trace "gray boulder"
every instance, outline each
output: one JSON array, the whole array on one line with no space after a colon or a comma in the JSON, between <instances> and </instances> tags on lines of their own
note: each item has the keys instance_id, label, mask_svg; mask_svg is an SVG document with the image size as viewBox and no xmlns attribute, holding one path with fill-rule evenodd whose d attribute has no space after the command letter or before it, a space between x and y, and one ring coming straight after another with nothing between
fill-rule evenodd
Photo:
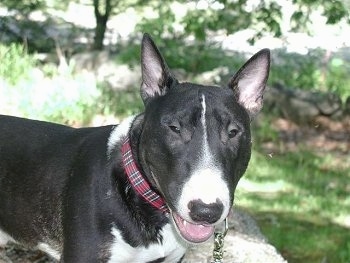
<instances>
[{"instance_id":1,"label":"gray boulder","mask_svg":"<svg viewBox=\"0 0 350 263\"><path fill-rule=\"evenodd\" d=\"M224 241L224 253L223 262L228 263L285 263L287 262L277 251L272 245L268 243L266 239L262 234L254 219L245 212L236 208L230 216L229 219L229 230ZM183 263L209 263L212 261L213 241L211 240L198 246L191 247L185 257Z\"/></svg>"},{"instance_id":2,"label":"gray boulder","mask_svg":"<svg viewBox=\"0 0 350 263\"><path fill-rule=\"evenodd\" d=\"M74 67L74 72L81 72L86 71L94 73L98 81L106 83L111 89L116 90L124 90L132 88L139 87L140 83L141 70L139 66L133 68L125 64L119 64L110 56L108 51L91 51L93 52L88 52L76 54L71 58L70 63L72 63Z\"/></svg>"},{"instance_id":3,"label":"gray boulder","mask_svg":"<svg viewBox=\"0 0 350 263\"><path fill-rule=\"evenodd\" d=\"M343 106L340 97L332 93L327 93L286 88L280 85L275 85L268 88L265 94L265 105L268 111L274 111L286 118L294 121L298 123L308 123L313 121L317 116L325 116L335 118L339 118L343 113Z\"/></svg>"}]
</instances>

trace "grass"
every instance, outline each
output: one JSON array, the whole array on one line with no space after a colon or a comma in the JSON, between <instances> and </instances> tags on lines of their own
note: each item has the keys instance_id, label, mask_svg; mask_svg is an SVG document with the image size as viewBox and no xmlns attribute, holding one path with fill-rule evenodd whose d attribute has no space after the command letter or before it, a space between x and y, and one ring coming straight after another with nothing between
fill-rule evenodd
<instances>
[{"instance_id":1,"label":"grass","mask_svg":"<svg viewBox=\"0 0 350 263\"><path fill-rule=\"evenodd\" d=\"M337 165L338 159L331 155L320 155L310 150L301 150L297 152L286 152L270 156L255 148L250 165L245 176L238 186L236 203L251 212L258 221L264 233L272 244L276 247L289 262L305 262L312 263L327 262L350 263L350 233L349 228L345 226L345 218L350 216L350 157L344 157L343 166Z\"/></svg>"}]
</instances>

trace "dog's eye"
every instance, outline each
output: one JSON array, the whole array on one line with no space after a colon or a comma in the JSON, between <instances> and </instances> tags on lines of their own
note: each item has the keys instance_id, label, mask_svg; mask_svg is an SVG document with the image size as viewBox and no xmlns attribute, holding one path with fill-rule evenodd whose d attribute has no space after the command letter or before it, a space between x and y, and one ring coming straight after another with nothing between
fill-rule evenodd
<instances>
[{"instance_id":1,"label":"dog's eye","mask_svg":"<svg viewBox=\"0 0 350 263\"><path fill-rule=\"evenodd\" d=\"M228 132L228 137L231 139L237 136L238 132L239 132L238 129L234 128L232 130L231 128Z\"/></svg>"},{"instance_id":2,"label":"dog's eye","mask_svg":"<svg viewBox=\"0 0 350 263\"><path fill-rule=\"evenodd\" d=\"M180 134L180 128L177 126L173 125L169 125L169 127L171 130L172 131L175 133Z\"/></svg>"}]
</instances>

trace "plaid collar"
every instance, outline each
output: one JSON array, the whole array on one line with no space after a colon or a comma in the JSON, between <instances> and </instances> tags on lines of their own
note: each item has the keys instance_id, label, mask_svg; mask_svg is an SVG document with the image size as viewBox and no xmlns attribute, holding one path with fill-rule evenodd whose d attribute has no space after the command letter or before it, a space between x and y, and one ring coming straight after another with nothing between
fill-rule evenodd
<instances>
[{"instance_id":1,"label":"plaid collar","mask_svg":"<svg viewBox=\"0 0 350 263\"><path fill-rule=\"evenodd\" d=\"M156 208L164 212L170 212L163 198L151 188L149 184L142 175L138 168L136 163L133 157L130 144L129 137L126 137L123 144L121 149L123 165L128 179L132 186L145 200Z\"/></svg>"}]
</instances>

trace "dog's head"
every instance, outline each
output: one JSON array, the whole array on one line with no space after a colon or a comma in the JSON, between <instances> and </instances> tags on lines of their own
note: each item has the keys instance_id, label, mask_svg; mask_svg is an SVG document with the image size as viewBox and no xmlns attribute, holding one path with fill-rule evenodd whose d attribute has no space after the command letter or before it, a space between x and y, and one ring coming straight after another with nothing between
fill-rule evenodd
<instances>
[{"instance_id":1,"label":"dog's head","mask_svg":"<svg viewBox=\"0 0 350 263\"><path fill-rule=\"evenodd\" d=\"M147 33L142 40L142 78L141 95L145 105L145 111L140 140L143 147L139 151L140 162L146 175L163 196L170 210L174 225L181 236L189 242L196 243L205 241L213 234L214 226L221 222L227 217L233 202L236 185L246 169L251 155L251 144L250 125L251 119L261 110L264 91L269 72L270 57L269 50L262 50L249 59L230 80L227 87L204 86L191 83L181 83L173 77L159 51Z\"/></svg>"}]
</instances>

